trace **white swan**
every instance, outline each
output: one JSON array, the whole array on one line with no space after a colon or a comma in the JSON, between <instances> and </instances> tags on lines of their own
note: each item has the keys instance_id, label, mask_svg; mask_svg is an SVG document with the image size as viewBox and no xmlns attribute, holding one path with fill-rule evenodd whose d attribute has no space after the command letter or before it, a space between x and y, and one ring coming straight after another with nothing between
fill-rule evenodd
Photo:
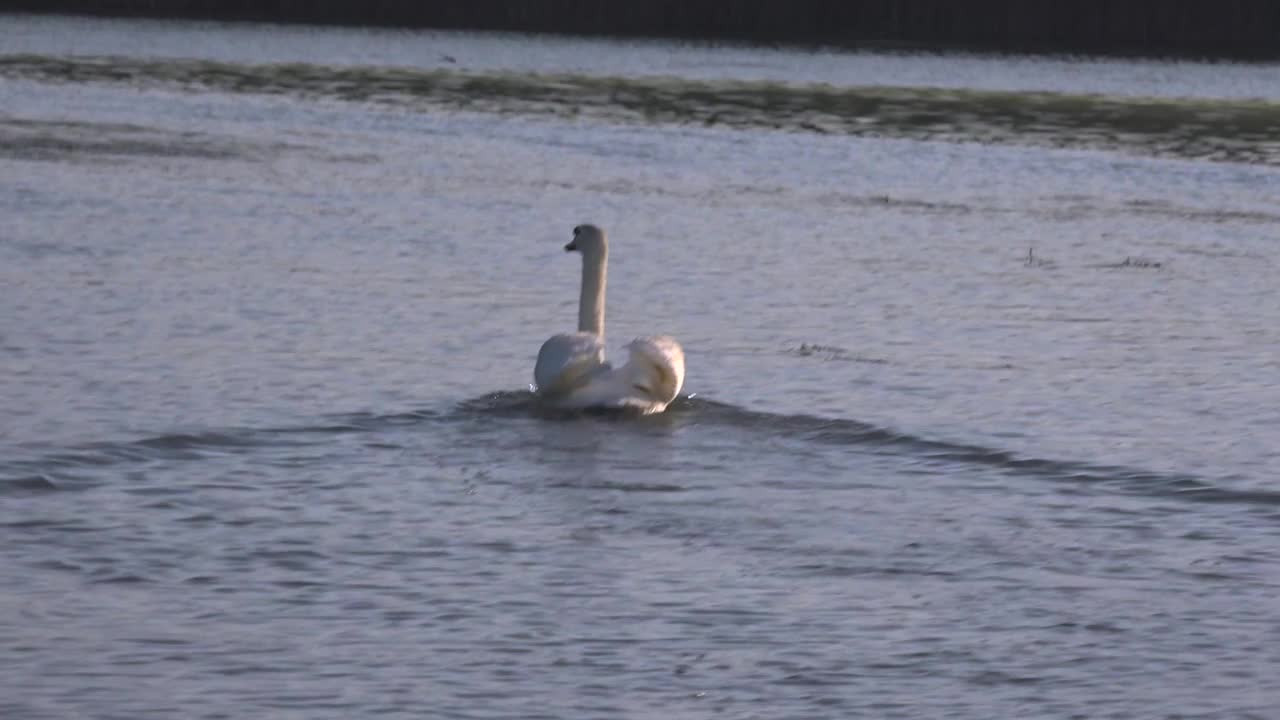
<instances>
[{"instance_id":1,"label":"white swan","mask_svg":"<svg viewBox=\"0 0 1280 720\"><path fill-rule=\"evenodd\" d=\"M629 353L629 361L617 369L605 361L605 348L603 340L608 247L605 231L590 224L574 227L573 238L564 250L581 252L583 260L578 332L555 335L543 344L538 354L534 374L537 394L551 405L570 409L603 408L631 409L646 414L662 412L679 394L684 380L684 355L681 347L671 336L640 337L625 346Z\"/></svg>"}]
</instances>

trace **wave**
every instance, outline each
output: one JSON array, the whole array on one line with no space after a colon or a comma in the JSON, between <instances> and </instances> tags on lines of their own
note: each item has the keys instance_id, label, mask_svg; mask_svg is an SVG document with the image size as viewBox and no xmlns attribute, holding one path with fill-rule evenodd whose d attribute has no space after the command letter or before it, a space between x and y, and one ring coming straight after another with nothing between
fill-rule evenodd
<instances>
[{"instance_id":1,"label":"wave","mask_svg":"<svg viewBox=\"0 0 1280 720\"><path fill-rule=\"evenodd\" d=\"M228 159L247 155L244 143L236 144L225 140L193 133L166 132L161 129L114 123L89 123L60 120L36 120L12 117L0 112L0 156L21 159L53 159L71 156L90 157L97 155L130 156L137 155L164 157L192 157L202 159Z\"/></svg>"},{"instance_id":2,"label":"wave","mask_svg":"<svg viewBox=\"0 0 1280 720\"><path fill-rule=\"evenodd\" d=\"M686 431L727 428L909 458L932 463L993 468L1008 475L1100 489L1112 492L1197 502L1268 506L1280 506L1280 492L1232 488L1223 482L1187 474L1159 473L1135 468L1023 456L1005 449L930 439L855 420L800 414L788 415L756 411L700 397L681 397L663 414L642 416L612 412L561 411L544 408L529 391L493 393L470 399L444 411L427 409L393 414L357 413L329 416L315 424L290 427L226 429L159 435L121 443L92 443L50 453L31 460L0 462L0 495L38 494L94 487L76 471L160 460L192 461L229 454L245 454L266 448L293 448L328 445L337 436L443 423L469 422L487 424L511 420L542 422L576 421L583 419Z\"/></svg>"},{"instance_id":3,"label":"wave","mask_svg":"<svg viewBox=\"0 0 1280 720\"><path fill-rule=\"evenodd\" d=\"M682 124L864 136L1114 150L1156 156L1280 165L1280 103L1257 100L1206 100L882 86L846 87L735 81L706 81L669 77L605 77L573 74L493 73L389 67L359 67L306 64L242 64L197 60L0 55L0 77L67 83L116 83L218 92L291 95L296 97L377 103L405 107L541 115L635 123Z\"/></svg>"}]
</instances>

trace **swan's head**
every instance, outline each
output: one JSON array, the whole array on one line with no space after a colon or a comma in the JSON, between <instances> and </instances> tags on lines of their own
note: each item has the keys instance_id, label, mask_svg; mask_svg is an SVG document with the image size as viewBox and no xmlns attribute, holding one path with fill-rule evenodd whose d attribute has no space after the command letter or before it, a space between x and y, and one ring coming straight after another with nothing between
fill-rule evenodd
<instances>
[{"instance_id":1,"label":"swan's head","mask_svg":"<svg viewBox=\"0 0 1280 720\"><path fill-rule=\"evenodd\" d=\"M577 225L573 230L573 239L564 247L567 252L580 252L585 256L600 256L607 250L607 244L605 232L597 226L589 224Z\"/></svg>"}]
</instances>

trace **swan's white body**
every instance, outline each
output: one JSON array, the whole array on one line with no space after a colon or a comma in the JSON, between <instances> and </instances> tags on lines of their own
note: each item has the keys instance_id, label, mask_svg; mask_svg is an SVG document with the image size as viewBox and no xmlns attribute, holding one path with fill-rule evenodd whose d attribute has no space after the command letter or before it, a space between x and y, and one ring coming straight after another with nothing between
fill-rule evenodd
<instances>
[{"instance_id":1,"label":"swan's white body","mask_svg":"<svg viewBox=\"0 0 1280 720\"><path fill-rule=\"evenodd\" d=\"M595 226L583 225L574 229L574 241L565 246L567 251L580 251L583 255L583 276L579 312L579 332L554 335L543 344L538 354L534 374L538 394L549 404L566 409L606 408L635 410L645 414L661 412L677 397L684 380L684 355L681 347L673 338L665 336L641 337L626 345L629 355L627 363L615 369L606 361L603 337L604 304L607 269L607 243L604 232Z\"/></svg>"}]
</instances>

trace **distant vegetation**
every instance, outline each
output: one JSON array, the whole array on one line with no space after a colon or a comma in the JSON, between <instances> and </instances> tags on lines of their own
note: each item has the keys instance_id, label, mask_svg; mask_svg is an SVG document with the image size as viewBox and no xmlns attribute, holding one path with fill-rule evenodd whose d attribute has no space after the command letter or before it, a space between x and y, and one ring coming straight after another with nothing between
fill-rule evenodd
<instances>
[{"instance_id":1,"label":"distant vegetation","mask_svg":"<svg viewBox=\"0 0 1280 720\"><path fill-rule=\"evenodd\" d=\"M1280 0L630 0L65 0L0 0L0 10L322 23L656 37L774 43L829 44L852 47L977 50L1003 52L1053 52L1253 59L1280 59Z\"/></svg>"}]
</instances>

